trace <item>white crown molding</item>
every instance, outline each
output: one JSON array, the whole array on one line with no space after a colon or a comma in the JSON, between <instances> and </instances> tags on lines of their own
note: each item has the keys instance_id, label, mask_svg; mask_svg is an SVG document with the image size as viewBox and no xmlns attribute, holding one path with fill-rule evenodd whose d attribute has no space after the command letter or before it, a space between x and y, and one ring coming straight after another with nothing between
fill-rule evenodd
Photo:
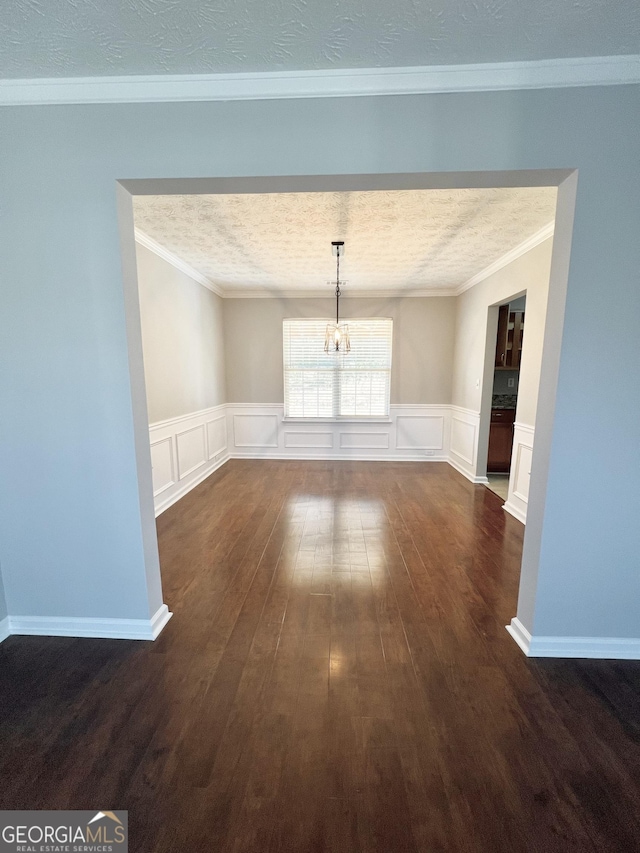
<instances>
[{"instance_id":1,"label":"white crown molding","mask_svg":"<svg viewBox=\"0 0 640 853\"><path fill-rule=\"evenodd\" d=\"M145 247L185 274L217 295L223 297L225 293L205 276L175 254L156 241L140 229L136 227L134 230L136 242Z\"/></svg>"},{"instance_id":2,"label":"white crown molding","mask_svg":"<svg viewBox=\"0 0 640 853\"><path fill-rule=\"evenodd\" d=\"M331 293L328 289L318 290L283 290L251 289L235 290L227 289L221 294L224 298L235 299L260 299L264 298L279 299L322 298L331 297ZM456 290L452 289L412 290L398 288L382 290L371 289L363 290L345 290L341 292L342 299L357 298L380 298L443 297L456 295Z\"/></svg>"},{"instance_id":3,"label":"white crown molding","mask_svg":"<svg viewBox=\"0 0 640 853\"><path fill-rule=\"evenodd\" d=\"M536 636L531 634L518 618L514 618L506 629L527 657L572 658L595 659L640 659L640 638L549 636Z\"/></svg>"},{"instance_id":4,"label":"white crown molding","mask_svg":"<svg viewBox=\"0 0 640 853\"><path fill-rule=\"evenodd\" d=\"M479 283L525 254L548 239L553 236L555 225L555 220L546 225L538 231L514 248L503 255L494 262L473 276L455 290L456 297Z\"/></svg>"},{"instance_id":5,"label":"white crown molding","mask_svg":"<svg viewBox=\"0 0 640 853\"><path fill-rule=\"evenodd\" d=\"M136 226L134 230L136 242L144 246L176 268L220 297L227 299L279 299L324 298L332 295L328 289L296 290L244 289L240 290L224 289L217 285L177 255L159 243ZM390 290L345 290L342 296L348 298L442 297L455 296L457 291L453 289L413 290L394 289Z\"/></svg>"},{"instance_id":6,"label":"white crown molding","mask_svg":"<svg viewBox=\"0 0 640 853\"><path fill-rule=\"evenodd\" d=\"M338 69L280 72L228 73L204 75L164 75L61 78L7 79L0 81L0 105L15 105L243 100L364 96L555 88L632 84L640 83L640 55L621 55L616 56L573 58L479 64L380 68Z\"/></svg>"},{"instance_id":7,"label":"white crown molding","mask_svg":"<svg viewBox=\"0 0 640 853\"><path fill-rule=\"evenodd\" d=\"M9 617L5 617L4 619L0 620L0 643L4 641L9 635L10 637Z\"/></svg>"},{"instance_id":8,"label":"white crown molding","mask_svg":"<svg viewBox=\"0 0 640 853\"><path fill-rule=\"evenodd\" d=\"M167 605L163 604L150 619L92 618L68 617L48 617L8 616L9 632L12 635L58 636L127 639L140 640L155 640L173 614L168 609Z\"/></svg>"}]
</instances>

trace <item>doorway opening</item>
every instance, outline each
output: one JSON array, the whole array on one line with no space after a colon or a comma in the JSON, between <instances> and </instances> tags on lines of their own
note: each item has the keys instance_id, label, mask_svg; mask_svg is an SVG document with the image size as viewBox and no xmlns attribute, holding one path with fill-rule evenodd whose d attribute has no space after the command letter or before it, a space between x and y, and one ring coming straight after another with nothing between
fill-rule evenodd
<instances>
[{"instance_id":1,"label":"doorway opening","mask_svg":"<svg viewBox=\"0 0 640 853\"><path fill-rule=\"evenodd\" d=\"M498 322L496 338L495 361L491 403L491 414L487 460L487 487L506 502L508 498L510 471L511 473L515 417L517 406L520 368L524 335L526 307L526 294L514 300L500 305L498 309Z\"/></svg>"},{"instance_id":2,"label":"doorway opening","mask_svg":"<svg viewBox=\"0 0 640 853\"><path fill-rule=\"evenodd\" d=\"M534 424L536 432L536 455L531 476L530 519L524 539L522 572L535 573L537 566L545 500L575 200L576 172L562 171L430 174L307 176L257 178L133 179L118 181L118 208L122 252L132 397L140 503L147 575L159 584L160 576L155 518L154 494L165 490L165 484L152 474L152 458L158 476L157 455L165 454L166 489L180 486L180 481L197 474L196 463L217 465L226 452L216 439L227 438L227 448L233 441L234 455L249 455L243 448L268 448L273 458L281 447L278 425L282 422L276 406L247 404L239 412L229 410L231 403L224 402L225 412L199 411L209 418L201 423L180 425L173 438L156 435L152 454L144 367L134 225L134 197L153 196L342 192L514 187L558 187L554 244L547 240L549 271L548 297L533 310L532 294L524 281L519 292L510 292L509 282L522 279L505 271L488 294L483 284L489 273L504 271L507 257L485 269L481 279L473 276L455 292L465 304L456 316L456 339L460 344L455 355L457 376L453 384L453 401L442 414L434 412L434 404L424 403L430 410L416 417L415 406L402 423L411 427L413 436L419 424L426 430L436 422L442 432L446 426L451 443L441 442L444 459L474 483L486 482L486 464L499 306L506 297L515 299L527 292L527 330L530 337L530 316L533 311L540 337L542 358L535 375L535 399L540 386L540 405L532 418L520 425L531 432L530 447L523 440L515 467L527 481L510 478L514 495L526 488L528 498ZM405 450L407 439L398 430L386 442L368 443L367 448ZM414 442L423 455L433 455L433 443L418 435ZM553 233L553 227L548 233L542 228L530 245L537 247ZM489 325L485 327L487 315L483 296L489 296ZM485 370L480 366L485 345Z\"/></svg>"}]
</instances>

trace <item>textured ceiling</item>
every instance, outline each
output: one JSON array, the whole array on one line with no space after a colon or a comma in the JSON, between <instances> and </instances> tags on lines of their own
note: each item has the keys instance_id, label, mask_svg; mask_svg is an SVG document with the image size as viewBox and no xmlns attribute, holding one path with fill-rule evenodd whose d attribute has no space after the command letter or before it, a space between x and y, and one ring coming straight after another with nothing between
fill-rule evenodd
<instances>
[{"instance_id":1,"label":"textured ceiling","mask_svg":"<svg viewBox=\"0 0 640 853\"><path fill-rule=\"evenodd\" d=\"M0 5L0 77L12 78L155 74L180 74L457 64L640 53L640 5L637 0L392 0L344 0L329 2L302 0L165 0L4 0Z\"/></svg>"},{"instance_id":2,"label":"textured ceiling","mask_svg":"<svg viewBox=\"0 0 640 853\"><path fill-rule=\"evenodd\" d=\"M142 196L134 198L135 223L138 228L194 268L228 294L244 290L322 290L335 275L335 261L331 253L331 240L345 239L345 254L340 277L347 280L347 290L453 290L551 222L555 214L556 188L505 188L493 189L423 190L383 192L291 193L228 195Z\"/></svg>"}]
</instances>

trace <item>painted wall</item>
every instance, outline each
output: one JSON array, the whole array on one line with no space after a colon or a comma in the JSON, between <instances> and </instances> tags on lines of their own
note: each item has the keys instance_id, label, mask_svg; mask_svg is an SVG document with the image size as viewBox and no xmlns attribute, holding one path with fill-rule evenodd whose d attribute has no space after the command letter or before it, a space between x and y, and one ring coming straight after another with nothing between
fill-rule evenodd
<instances>
[{"instance_id":1,"label":"painted wall","mask_svg":"<svg viewBox=\"0 0 640 853\"><path fill-rule=\"evenodd\" d=\"M0 622L7 616L7 609L3 582L1 572L0 575Z\"/></svg>"},{"instance_id":2,"label":"painted wall","mask_svg":"<svg viewBox=\"0 0 640 853\"><path fill-rule=\"evenodd\" d=\"M488 308L523 290L527 290L525 333L520 372L516 419L534 427L539 385L553 239L550 238L459 296L457 300L455 349L453 375L453 404L479 412L481 406L483 371L486 341Z\"/></svg>"},{"instance_id":3,"label":"painted wall","mask_svg":"<svg viewBox=\"0 0 640 853\"><path fill-rule=\"evenodd\" d=\"M340 318L390 316L394 320L391 392L391 403L405 404L420 403L446 404L451 402L451 363L453 355L455 312L455 297L407 298L344 298L340 300ZM283 403L282 322L284 318L301 317L330 317L334 304L328 291L327 299L224 299L225 340L228 398L230 402L249 403Z\"/></svg>"},{"instance_id":4,"label":"painted wall","mask_svg":"<svg viewBox=\"0 0 640 853\"><path fill-rule=\"evenodd\" d=\"M559 369L543 358L544 405L537 410L536 446L550 450L533 466L530 500L541 508L528 518L519 613L525 625L537 634L638 637L640 591L637 468L634 464L640 444L640 345L638 336L640 247L640 86L556 90L244 102L25 107L2 109L0 273L0 340L2 421L0 425L0 557L10 613L126 617L148 616L150 576L145 571L143 542L152 534L152 520L141 512L135 444L145 436L146 405L131 390L121 251L115 199L117 179L162 177L413 173L578 168L577 203ZM477 407L463 355L453 402ZM554 308L554 329L563 321L563 299ZM150 463L139 455L150 491ZM552 264L562 278L566 261L561 257Z\"/></svg>"},{"instance_id":5,"label":"painted wall","mask_svg":"<svg viewBox=\"0 0 640 853\"><path fill-rule=\"evenodd\" d=\"M144 246L136 244L139 296L149 423L152 423L206 409L226 402L224 358L222 299Z\"/></svg>"}]
</instances>

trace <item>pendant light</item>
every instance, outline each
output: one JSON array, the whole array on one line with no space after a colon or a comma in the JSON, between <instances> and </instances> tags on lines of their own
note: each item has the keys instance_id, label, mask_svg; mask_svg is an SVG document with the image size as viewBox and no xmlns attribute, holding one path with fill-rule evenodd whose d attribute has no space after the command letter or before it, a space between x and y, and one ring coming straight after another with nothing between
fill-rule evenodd
<instances>
[{"instance_id":1,"label":"pendant light","mask_svg":"<svg viewBox=\"0 0 640 853\"><path fill-rule=\"evenodd\" d=\"M350 350L350 345L348 324L339 322L339 299L341 294L339 273L340 261L340 257L344 250L344 241L332 241L332 250L336 255L337 260L336 279L336 320L335 324L331 323L327 325L324 348L326 353L340 353L347 354Z\"/></svg>"}]
</instances>

